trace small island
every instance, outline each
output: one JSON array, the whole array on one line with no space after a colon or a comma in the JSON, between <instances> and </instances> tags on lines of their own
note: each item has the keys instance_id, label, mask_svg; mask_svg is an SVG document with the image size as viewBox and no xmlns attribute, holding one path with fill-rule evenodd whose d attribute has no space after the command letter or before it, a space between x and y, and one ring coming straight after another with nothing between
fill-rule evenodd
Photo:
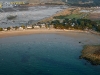
<instances>
[{"instance_id":1,"label":"small island","mask_svg":"<svg viewBox=\"0 0 100 75\"><path fill-rule=\"evenodd\" d=\"M84 50L83 48L82 53L80 57L78 58L87 60L93 65L100 65L100 45L96 45L90 46L91 45L87 46L84 46Z\"/></svg>"}]
</instances>

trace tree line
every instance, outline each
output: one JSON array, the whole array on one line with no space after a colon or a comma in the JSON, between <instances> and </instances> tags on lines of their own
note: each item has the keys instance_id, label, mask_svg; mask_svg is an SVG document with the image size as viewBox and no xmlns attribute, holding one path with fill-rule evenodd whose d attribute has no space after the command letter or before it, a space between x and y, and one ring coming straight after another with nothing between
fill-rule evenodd
<instances>
[{"instance_id":1,"label":"tree line","mask_svg":"<svg viewBox=\"0 0 100 75\"><path fill-rule=\"evenodd\" d=\"M55 20L50 23L54 25L54 28L59 29L73 29L86 30L93 30L100 31L100 25L95 22L97 21L93 21L89 19L74 19L76 18L71 19L65 18L67 19L64 19L61 23L59 18L59 20Z\"/></svg>"}]
</instances>

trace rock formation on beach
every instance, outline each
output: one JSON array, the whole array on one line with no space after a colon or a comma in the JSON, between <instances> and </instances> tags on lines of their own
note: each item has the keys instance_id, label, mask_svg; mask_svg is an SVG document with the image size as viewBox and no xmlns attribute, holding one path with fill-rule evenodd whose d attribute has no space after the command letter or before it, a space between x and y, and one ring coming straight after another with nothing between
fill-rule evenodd
<instances>
[{"instance_id":1,"label":"rock formation on beach","mask_svg":"<svg viewBox=\"0 0 100 75\"><path fill-rule=\"evenodd\" d=\"M94 46L96 45L92 46L85 46L83 50L82 51L82 55L79 57L87 60L92 64L95 65L100 65L100 45Z\"/></svg>"}]
</instances>

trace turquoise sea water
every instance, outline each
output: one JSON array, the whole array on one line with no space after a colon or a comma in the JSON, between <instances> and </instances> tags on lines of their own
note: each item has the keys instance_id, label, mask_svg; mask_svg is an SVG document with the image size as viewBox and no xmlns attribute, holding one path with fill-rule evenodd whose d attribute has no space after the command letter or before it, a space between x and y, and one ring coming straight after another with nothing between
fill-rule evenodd
<instances>
[{"instance_id":1,"label":"turquoise sea water","mask_svg":"<svg viewBox=\"0 0 100 75\"><path fill-rule=\"evenodd\" d=\"M35 35L21 36L5 38L1 38L0 41L0 75L100 75L100 66L94 66L84 60L79 59L80 54L82 49L82 45L78 41L73 38L59 35L55 34L33 34Z\"/></svg>"}]
</instances>

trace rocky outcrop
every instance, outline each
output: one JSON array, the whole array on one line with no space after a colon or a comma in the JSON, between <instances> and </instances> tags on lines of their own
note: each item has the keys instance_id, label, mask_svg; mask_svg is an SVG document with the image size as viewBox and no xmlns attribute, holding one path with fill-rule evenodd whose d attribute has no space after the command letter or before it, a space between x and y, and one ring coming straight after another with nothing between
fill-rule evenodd
<instances>
[{"instance_id":1,"label":"rocky outcrop","mask_svg":"<svg viewBox=\"0 0 100 75\"><path fill-rule=\"evenodd\" d=\"M82 60L82 58L87 60L93 65L100 65L100 45L96 45L98 46L85 46L83 50L82 49L82 53L80 57L78 58L81 58Z\"/></svg>"}]
</instances>

